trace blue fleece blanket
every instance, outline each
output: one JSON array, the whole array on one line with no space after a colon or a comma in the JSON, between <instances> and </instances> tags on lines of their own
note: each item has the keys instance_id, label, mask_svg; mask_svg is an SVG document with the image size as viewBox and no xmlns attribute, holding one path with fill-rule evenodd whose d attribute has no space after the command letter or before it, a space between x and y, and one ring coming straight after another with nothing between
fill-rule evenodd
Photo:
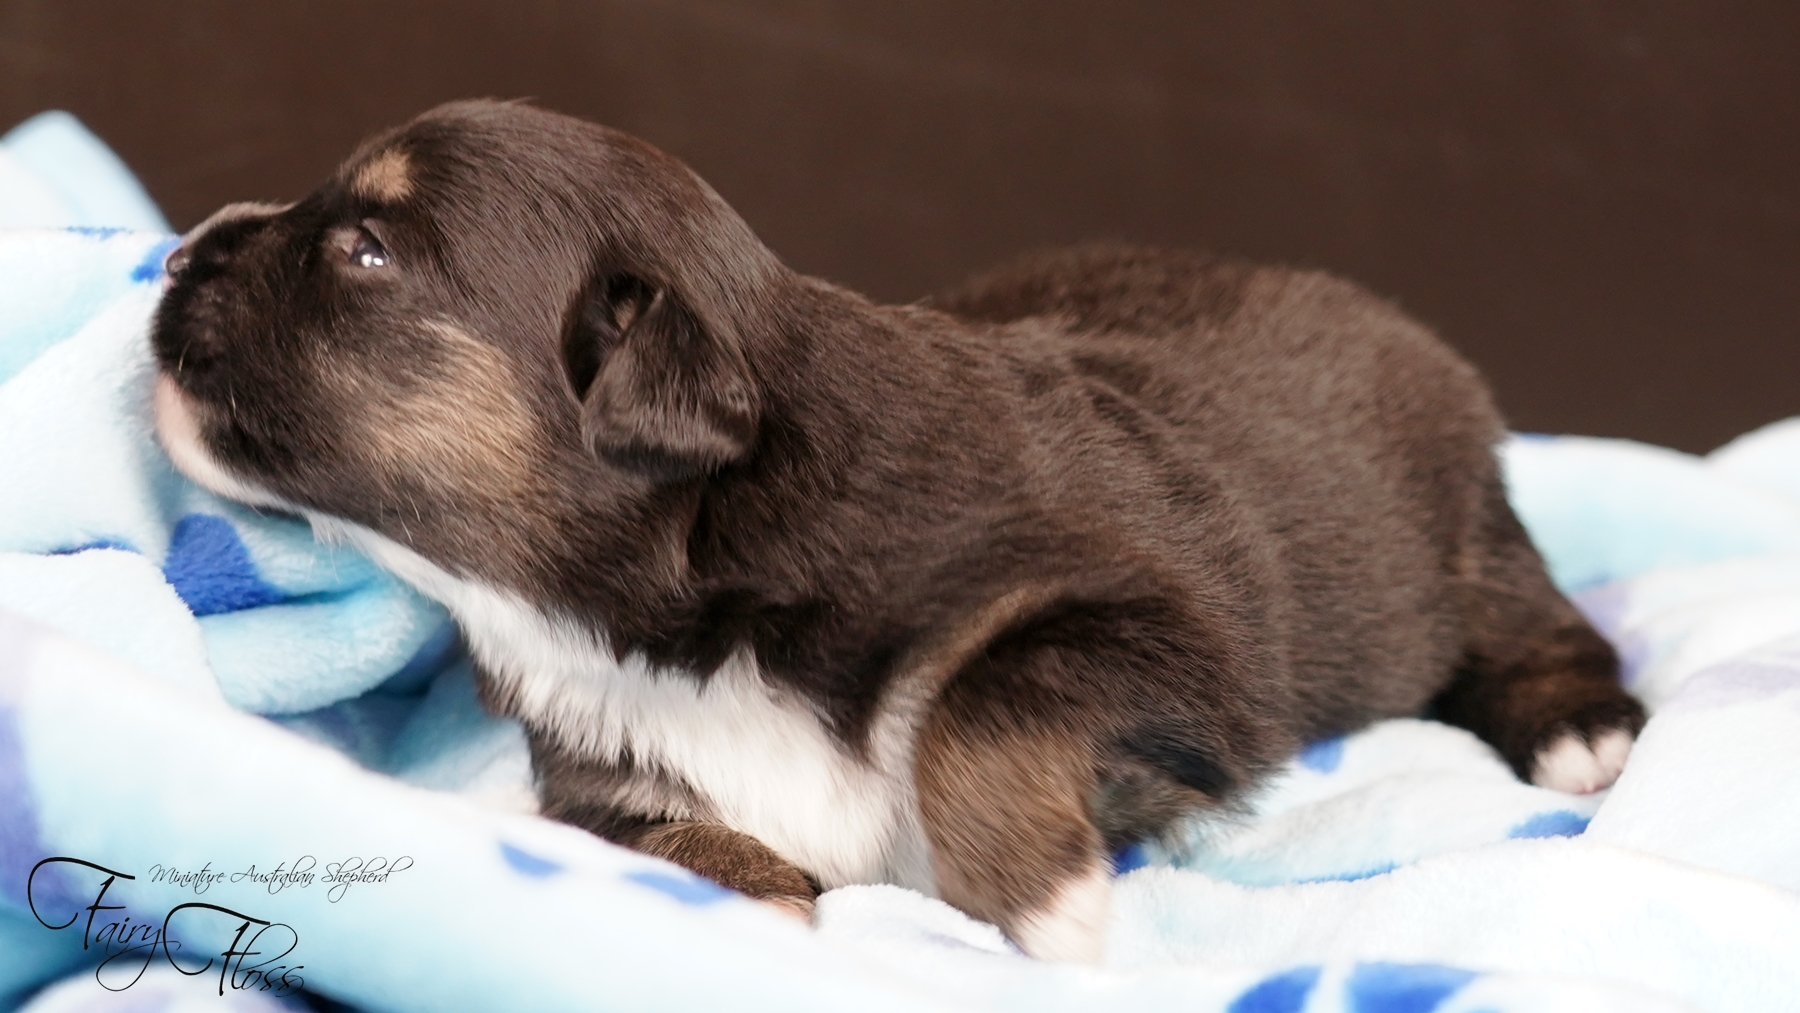
<instances>
[{"instance_id":1,"label":"blue fleece blanket","mask_svg":"<svg viewBox=\"0 0 1800 1013\"><path fill-rule=\"evenodd\" d=\"M168 235L78 228L0 233L0 1010L294 1009L300 991L365 1010L618 1009L1428 1011L1800 1009L1800 420L1767 427L1704 459L1620 441L1520 436L1503 448L1512 497L1560 583L1623 650L1629 684L1654 713L1616 788L1573 797L1518 783L1488 748L1462 731L1420 720L1393 721L1305 750L1240 819L1194 821L1173 844L1122 854L1104 968L1041 965L1017 954L996 931L934 900L895 887L848 887L823 896L811 931L680 870L533 816L523 735L475 705L470 673L442 613L350 551L319 546L294 522L225 504L176 476L148 433L146 332Z\"/></svg>"}]
</instances>

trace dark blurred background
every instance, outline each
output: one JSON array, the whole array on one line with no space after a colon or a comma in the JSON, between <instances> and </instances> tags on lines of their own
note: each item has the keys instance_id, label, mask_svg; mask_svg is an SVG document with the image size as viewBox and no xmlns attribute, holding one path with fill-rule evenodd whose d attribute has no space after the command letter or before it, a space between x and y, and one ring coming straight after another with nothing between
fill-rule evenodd
<instances>
[{"instance_id":1,"label":"dark blurred background","mask_svg":"<svg viewBox=\"0 0 1800 1013\"><path fill-rule=\"evenodd\" d=\"M229 199L298 197L365 135L451 97L520 96L636 132L690 162L794 265L888 299L907 300L1022 248L1101 237L1186 245L1331 269L1396 298L1484 368L1516 427L1632 437L1698 451L1800 408L1800 8L1790 3L1516 2L1449 0L948 3L941 0L349 2L0 0L0 128L46 108L70 109L118 150L180 229Z\"/></svg>"}]
</instances>

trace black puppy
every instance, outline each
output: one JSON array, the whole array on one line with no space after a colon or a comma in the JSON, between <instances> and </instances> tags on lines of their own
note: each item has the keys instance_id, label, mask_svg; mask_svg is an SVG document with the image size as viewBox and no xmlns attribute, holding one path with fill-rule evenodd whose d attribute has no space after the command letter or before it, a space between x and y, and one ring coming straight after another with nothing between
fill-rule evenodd
<instances>
[{"instance_id":1,"label":"black puppy","mask_svg":"<svg viewBox=\"0 0 1800 1013\"><path fill-rule=\"evenodd\" d=\"M784 267L714 192L677 161L629 136L522 105L449 104L363 146L329 182L293 206L230 206L190 235L168 263L172 284L155 318L158 430L179 467L223 496L304 514L322 537L345 539L453 610L478 660L485 700L529 729L543 812L805 913L820 887L883 881L919 888L999 925L1034 956L1096 958L1108 901L1108 849L1158 832L1195 807L1227 805L1309 740L1425 708L1486 738L1521 775L1555 788L1592 791L1615 778L1644 715L1616 683L1614 653L1555 590L1505 499L1492 449L1503 428L1474 370L1389 304L1325 275L1128 248L1077 251L1021 262L918 306L884 306Z\"/></svg>"}]
</instances>

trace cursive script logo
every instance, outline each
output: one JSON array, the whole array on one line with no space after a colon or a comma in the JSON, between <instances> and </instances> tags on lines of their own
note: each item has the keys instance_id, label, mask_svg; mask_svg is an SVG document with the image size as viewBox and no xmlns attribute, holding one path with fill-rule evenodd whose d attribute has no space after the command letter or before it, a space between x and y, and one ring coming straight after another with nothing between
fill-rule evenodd
<instances>
[{"instance_id":1,"label":"cursive script logo","mask_svg":"<svg viewBox=\"0 0 1800 1013\"><path fill-rule=\"evenodd\" d=\"M305 966L281 964L298 944L297 933L285 923L273 923L214 903L191 901L169 908L161 922L134 922L129 916L108 914L125 911L125 904L105 902L118 880L135 881L135 876L80 859L60 856L43 859L32 868L26 887L27 904L35 918L48 929L61 932L81 920L83 950L98 949L104 955L94 974L101 987L120 992L138 982L159 954L183 975L198 976L218 966L218 994L223 996L226 989L258 991L284 996L301 989L305 980L297 973ZM38 872L51 865L76 866L104 875L90 904L75 907L59 925L48 920L65 912L40 910L35 888ZM228 931L237 922L231 943L216 955L186 954L174 930L224 927ZM192 881L182 884L203 891L205 886Z\"/></svg>"},{"instance_id":2,"label":"cursive script logo","mask_svg":"<svg viewBox=\"0 0 1800 1013\"><path fill-rule=\"evenodd\" d=\"M386 883L392 875L409 870L415 862L410 856L400 856L394 859L352 857L323 864L323 873L317 871L321 864L310 854L290 862L281 862L270 868L259 868L256 863L236 872L215 871L210 861L198 869L185 870L160 864L151 865L147 882L178 887L202 895L218 884L262 886L271 896L289 889L307 890L316 882L325 885L325 899L334 904L341 900L352 885Z\"/></svg>"},{"instance_id":3,"label":"cursive script logo","mask_svg":"<svg viewBox=\"0 0 1800 1013\"><path fill-rule=\"evenodd\" d=\"M380 857L365 860L359 857L353 857L337 862L327 863L321 881L330 885L326 897L335 904L353 884L386 883L392 874L405 871L413 866L413 859L408 856L402 856L391 861Z\"/></svg>"}]
</instances>

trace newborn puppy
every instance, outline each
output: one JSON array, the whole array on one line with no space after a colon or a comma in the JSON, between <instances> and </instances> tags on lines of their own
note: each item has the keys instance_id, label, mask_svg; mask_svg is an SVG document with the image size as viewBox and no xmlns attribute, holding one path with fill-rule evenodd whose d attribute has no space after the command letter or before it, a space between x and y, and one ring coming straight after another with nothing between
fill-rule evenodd
<instances>
[{"instance_id":1,"label":"newborn puppy","mask_svg":"<svg viewBox=\"0 0 1800 1013\"><path fill-rule=\"evenodd\" d=\"M350 542L452 610L473 649L485 703L528 729L543 812L805 914L819 888L885 881L937 894L1044 958L1097 959L1109 899L1109 849L1156 834L1195 808L1229 806L1306 742L1426 708L1488 740L1521 776L1561 790L1593 791L1617 776L1644 712L1617 684L1615 654L1555 589L1506 500L1492 449L1503 427L1476 373L1419 325L1357 287L1324 275L1139 249L1091 249L1027 259L916 306L884 306L785 267L714 192L676 160L629 136L516 103L449 104L366 144L326 184L292 206L232 205L192 232L167 262L172 282L155 319L157 427L178 467L222 496L305 515L320 536Z\"/></svg>"}]
</instances>

